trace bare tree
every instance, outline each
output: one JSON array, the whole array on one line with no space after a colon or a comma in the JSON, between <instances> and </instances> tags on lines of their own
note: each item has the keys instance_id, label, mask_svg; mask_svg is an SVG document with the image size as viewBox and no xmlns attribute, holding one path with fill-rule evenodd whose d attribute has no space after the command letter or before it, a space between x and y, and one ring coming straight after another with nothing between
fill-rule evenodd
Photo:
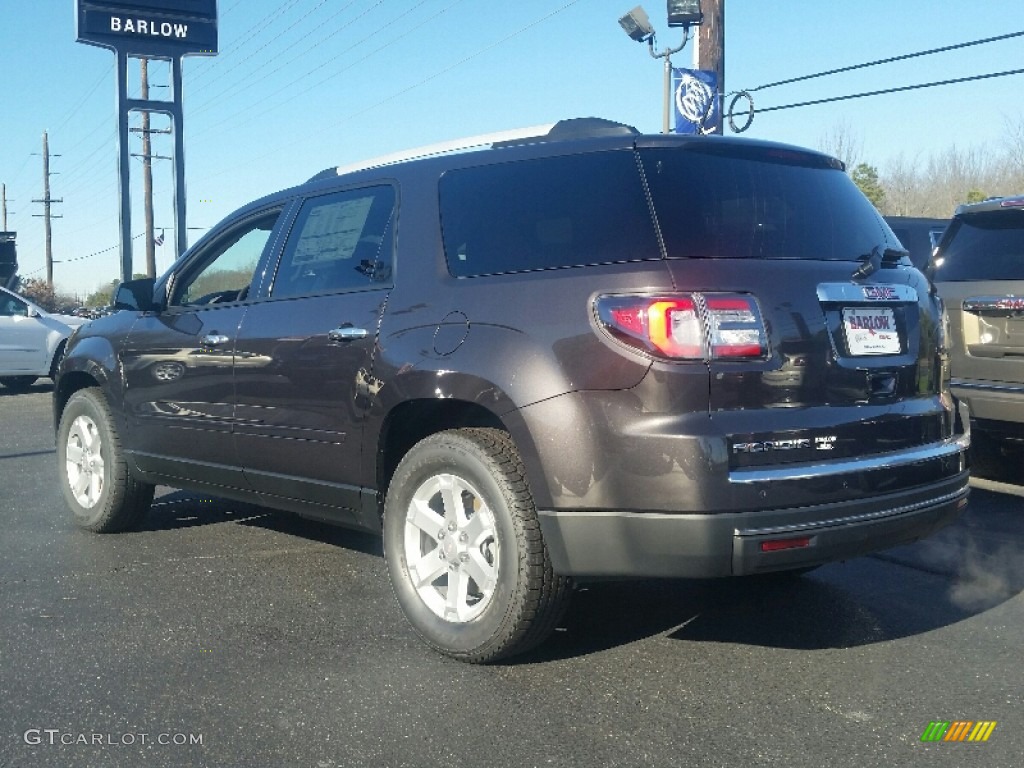
<instances>
[{"instance_id":1,"label":"bare tree","mask_svg":"<svg viewBox=\"0 0 1024 768\"><path fill-rule=\"evenodd\" d=\"M902 153L889 161L881 176L881 182L886 192L885 203L882 211L887 215L919 217L926 215L927 205L921 194L921 178L917 169L921 163L919 157L910 160Z\"/></svg>"},{"instance_id":2,"label":"bare tree","mask_svg":"<svg viewBox=\"0 0 1024 768\"><path fill-rule=\"evenodd\" d=\"M817 145L820 150L837 158L842 161L848 173L862 162L863 148L863 139L856 134L848 122L844 121L835 124L827 131L819 137Z\"/></svg>"},{"instance_id":3,"label":"bare tree","mask_svg":"<svg viewBox=\"0 0 1024 768\"><path fill-rule=\"evenodd\" d=\"M1006 132L1005 143L1006 157L1006 176L1004 183L1015 191L1010 194L1024 193L1024 116L1020 116L1015 120L1005 118Z\"/></svg>"}]
</instances>

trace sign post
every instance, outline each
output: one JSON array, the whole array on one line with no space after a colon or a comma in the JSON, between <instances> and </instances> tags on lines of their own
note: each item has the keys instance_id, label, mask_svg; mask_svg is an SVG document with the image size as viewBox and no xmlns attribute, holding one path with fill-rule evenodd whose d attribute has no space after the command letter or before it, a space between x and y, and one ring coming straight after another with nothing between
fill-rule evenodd
<instances>
[{"instance_id":1,"label":"sign post","mask_svg":"<svg viewBox=\"0 0 1024 768\"><path fill-rule=\"evenodd\" d=\"M121 281L131 280L133 273L131 219L129 116L132 111L158 112L169 116L174 140L174 185L175 251L178 256L187 248L182 95L182 58L186 55L216 55L218 46L217 21L217 0L76 0L76 41L114 50L117 60L116 71L119 173ZM128 97L128 61L130 57L167 60L172 64L171 100L133 99Z\"/></svg>"}]
</instances>

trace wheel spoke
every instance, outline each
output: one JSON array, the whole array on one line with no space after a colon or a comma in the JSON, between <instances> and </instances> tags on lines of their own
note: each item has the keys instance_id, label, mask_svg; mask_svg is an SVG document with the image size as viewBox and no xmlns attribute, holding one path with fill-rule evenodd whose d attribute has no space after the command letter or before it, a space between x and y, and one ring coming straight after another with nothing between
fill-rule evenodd
<instances>
[{"instance_id":1,"label":"wheel spoke","mask_svg":"<svg viewBox=\"0 0 1024 768\"><path fill-rule=\"evenodd\" d=\"M100 498L102 491L102 485L103 481L102 474L96 473L91 474L91 480L88 495L89 506L94 505Z\"/></svg>"},{"instance_id":2,"label":"wheel spoke","mask_svg":"<svg viewBox=\"0 0 1024 768\"><path fill-rule=\"evenodd\" d=\"M462 511L461 494L461 488L455 477L451 475L446 475L441 478L441 484L440 491L446 520L450 522L454 521L457 525L461 525L465 517Z\"/></svg>"},{"instance_id":3,"label":"wheel spoke","mask_svg":"<svg viewBox=\"0 0 1024 768\"><path fill-rule=\"evenodd\" d=\"M461 621L467 609L467 601L469 578L462 569L450 570L448 576L448 585L445 603L445 618L451 621Z\"/></svg>"},{"instance_id":4,"label":"wheel spoke","mask_svg":"<svg viewBox=\"0 0 1024 768\"><path fill-rule=\"evenodd\" d=\"M84 419L84 417L79 417L82 422L80 432L82 439L85 448L92 452L96 453L100 449L98 434L93 423Z\"/></svg>"},{"instance_id":5,"label":"wheel spoke","mask_svg":"<svg viewBox=\"0 0 1024 768\"><path fill-rule=\"evenodd\" d=\"M496 570L492 564L488 563L480 551L474 550L469 553L469 560L463 565L464 573L475 581L479 589L485 598L490 594L494 587L495 583Z\"/></svg>"},{"instance_id":6,"label":"wheel spoke","mask_svg":"<svg viewBox=\"0 0 1024 768\"><path fill-rule=\"evenodd\" d=\"M81 498L89 485L90 478L88 472L80 472L74 480L73 488L73 492L76 498Z\"/></svg>"},{"instance_id":7,"label":"wheel spoke","mask_svg":"<svg viewBox=\"0 0 1024 768\"><path fill-rule=\"evenodd\" d=\"M483 505L468 522L463 529L468 538L470 546L475 548L480 546L486 538L494 536L489 512Z\"/></svg>"},{"instance_id":8,"label":"wheel spoke","mask_svg":"<svg viewBox=\"0 0 1024 768\"><path fill-rule=\"evenodd\" d=\"M66 451L66 457L69 463L73 463L76 464L82 460L84 453L82 448L76 443L69 442Z\"/></svg>"},{"instance_id":9,"label":"wheel spoke","mask_svg":"<svg viewBox=\"0 0 1024 768\"><path fill-rule=\"evenodd\" d=\"M446 571L447 565L446 561L439 556L439 548L435 548L421 558L415 563L409 565L409 573L415 587L421 589L430 585L435 581Z\"/></svg>"},{"instance_id":10,"label":"wheel spoke","mask_svg":"<svg viewBox=\"0 0 1024 768\"><path fill-rule=\"evenodd\" d=\"M428 501L420 498L413 498L407 518L407 523L428 535L432 540L436 540L438 532L444 528L444 519L430 507Z\"/></svg>"}]
</instances>

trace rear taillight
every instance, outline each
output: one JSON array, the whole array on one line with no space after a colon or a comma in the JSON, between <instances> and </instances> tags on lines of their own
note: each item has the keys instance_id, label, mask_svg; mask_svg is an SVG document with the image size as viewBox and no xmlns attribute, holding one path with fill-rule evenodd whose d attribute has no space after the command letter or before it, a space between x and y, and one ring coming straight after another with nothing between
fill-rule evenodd
<instances>
[{"instance_id":1,"label":"rear taillight","mask_svg":"<svg viewBox=\"0 0 1024 768\"><path fill-rule=\"evenodd\" d=\"M612 336L661 358L684 360L736 360L765 359L768 354L767 333L756 301L752 296L740 294L694 293L677 296L601 296L594 302L598 319L603 328Z\"/></svg>"}]
</instances>

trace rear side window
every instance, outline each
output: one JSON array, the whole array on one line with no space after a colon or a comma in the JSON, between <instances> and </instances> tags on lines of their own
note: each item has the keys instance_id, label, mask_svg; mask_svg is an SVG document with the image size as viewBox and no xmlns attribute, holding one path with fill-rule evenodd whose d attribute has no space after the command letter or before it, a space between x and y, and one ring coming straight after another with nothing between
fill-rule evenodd
<instances>
[{"instance_id":1,"label":"rear side window","mask_svg":"<svg viewBox=\"0 0 1024 768\"><path fill-rule=\"evenodd\" d=\"M372 287L391 280L391 235L395 198L394 189L389 186L377 186L318 196L305 201L292 228L271 293L272 297L282 297L328 293Z\"/></svg>"},{"instance_id":2,"label":"rear side window","mask_svg":"<svg viewBox=\"0 0 1024 768\"><path fill-rule=\"evenodd\" d=\"M1024 280L1024 211L1013 210L970 214L956 218L951 226L949 238L935 261L934 281Z\"/></svg>"},{"instance_id":3,"label":"rear side window","mask_svg":"<svg viewBox=\"0 0 1024 768\"><path fill-rule=\"evenodd\" d=\"M546 158L455 170L445 173L440 180L440 200L444 245L450 274L461 277L661 258L657 237L633 151L624 150Z\"/></svg>"},{"instance_id":4,"label":"rear side window","mask_svg":"<svg viewBox=\"0 0 1024 768\"><path fill-rule=\"evenodd\" d=\"M898 248L898 242L883 219L846 174L820 156L779 148L752 147L744 148L724 144L697 147L641 149L640 154L669 257L749 259L753 258L855 260L879 245Z\"/></svg>"}]
</instances>

